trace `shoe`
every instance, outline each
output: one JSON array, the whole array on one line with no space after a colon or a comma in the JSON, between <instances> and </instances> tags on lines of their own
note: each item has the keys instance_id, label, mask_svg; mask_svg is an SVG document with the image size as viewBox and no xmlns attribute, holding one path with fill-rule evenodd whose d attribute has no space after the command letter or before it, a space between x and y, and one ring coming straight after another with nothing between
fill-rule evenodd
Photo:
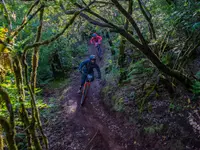
<instances>
[{"instance_id":1,"label":"shoe","mask_svg":"<svg viewBox=\"0 0 200 150\"><path fill-rule=\"evenodd\" d=\"M80 94L81 94L81 90L79 89L77 93Z\"/></svg>"},{"instance_id":2,"label":"shoe","mask_svg":"<svg viewBox=\"0 0 200 150\"><path fill-rule=\"evenodd\" d=\"M81 94L82 90L82 86L81 85L77 93L80 94Z\"/></svg>"}]
</instances>

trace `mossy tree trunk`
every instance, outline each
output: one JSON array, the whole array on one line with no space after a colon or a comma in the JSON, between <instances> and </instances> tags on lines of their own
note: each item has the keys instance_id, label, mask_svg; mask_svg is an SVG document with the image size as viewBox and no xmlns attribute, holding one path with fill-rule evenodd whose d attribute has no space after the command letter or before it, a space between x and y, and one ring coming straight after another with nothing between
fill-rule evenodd
<instances>
[{"instance_id":1,"label":"mossy tree trunk","mask_svg":"<svg viewBox=\"0 0 200 150\"><path fill-rule=\"evenodd\" d=\"M51 58L51 62L50 60L51 66L51 70L52 68L53 75L55 79L64 77L65 73L61 62L60 57L57 50L56 51L52 53Z\"/></svg>"},{"instance_id":2,"label":"mossy tree trunk","mask_svg":"<svg viewBox=\"0 0 200 150\"><path fill-rule=\"evenodd\" d=\"M9 150L18 150L16 145L15 138L15 132L12 128L11 125L4 117L0 116L0 123L2 126L6 134L6 139L8 144Z\"/></svg>"},{"instance_id":3,"label":"mossy tree trunk","mask_svg":"<svg viewBox=\"0 0 200 150\"><path fill-rule=\"evenodd\" d=\"M24 84L24 80L22 71L22 67L20 59L17 56L14 60L14 64L13 64L15 76L16 78L16 85L18 90L19 100L19 101L21 105L20 111L20 115L23 121L25 128L27 128L27 138L29 146L29 149L32 149L32 141L33 141L35 148L39 150L42 150L41 145L37 136L36 130L35 123L31 123L29 120L29 117L24 103L25 101L25 93L24 88L25 90ZM36 113L33 107L32 108L32 115ZM32 119L36 119L34 118L36 117L32 116Z\"/></svg>"},{"instance_id":4,"label":"mossy tree trunk","mask_svg":"<svg viewBox=\"0 0 200 150\"><path fill-rule=\"evenodd\" d=\"M9 113L9 119L7 119L2 116L0 116L0 127L2 126L6 134L6 137L9 148L13 150L17 150L16 142L15 141L15 124L14 117L13 106L12 106L10 98L7 92L0 86L0 94L3 101L4 102ZM2 130L1 128L0 131L0 135L1 137ZM2 142L2 138L0 141L1 142ZM1 144L2 146L2 143Z\"/></svg>"},{"instance_id":5,"label":"mossy tree trunk","mask_svg":"<svg viewBox=\"0 0 200 150\"><path fill-rule=\"evenodd\" d=\"M33 125L36 118L36 120L38 124L39 129L43 139L43 141L46 147L47 150L48 148L48 141L46 135L45 135L43 130L42 128L42 124L40 120L40 116L39 111L36 105L35 90L36 86L37 74L38 65L39 57L39 46L36 46L35 48L34 46L34 50L32 56L32 70L30 82L31 84L31 91L29 88L29 92L31 93L33 108L34 110L35 108L34 112L35 114L33 118L32 123ZM40 41L42 33L43 19L44 12L44 8L42 9L41 10L39 16L40 25L38 26L37 33L35 41L35 43ZM27 83L28 85L28 81L27 79Z\"/></svg>"}]
</instances>

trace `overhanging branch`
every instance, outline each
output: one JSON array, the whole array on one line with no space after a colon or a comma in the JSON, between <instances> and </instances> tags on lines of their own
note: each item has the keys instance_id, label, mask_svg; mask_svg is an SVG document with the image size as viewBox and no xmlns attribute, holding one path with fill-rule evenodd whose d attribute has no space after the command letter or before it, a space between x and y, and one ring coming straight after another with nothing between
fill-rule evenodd
<instances>
[{"instance_id":1,"label":"overhanging branch","mask_svg":"<svg viewBox=\"0 0 200 150\"><path fill-rule=\"evenodd\" d=\"M108 24L103 23L95 20L90 17L84 13L82 12L81 11L80 16L85 19L90 23L94 25L96 25L102 27L106 27L110 28L112 27ZM62 10L63 10L66 15L74 14L74 12L78 11L76 10L71 10L67 11L62 3L61 2L60 6Z\"/></svg>"},{"instance_id":2,"label":"overhanging branch","mask_svg":"<svg viewBox=\"0 0 200 150\"><path fill-rule=\"evenodd\" d=\"M126 11L118 1L119 0L111 0L115 5L120 12L127 18L125 19L128 19L132 26L135 30L143 45L147 47L148 46L146 41L139 28L137 24L130 14Z\"/></svg>"},{"instance_id":3,"label":"overhanging branch","mask_svg":"<svg viewBox=\"0 0 200 150\"><path fill-rule=\"evenodd\" d=\"M78 16L80 12L76 12L74 15L66 25L61 32L60 32L56 35L51 38L40 42L36 42L36 43L25 46L25 51L32 48L44 45L47 45L56 40L65 32L74 21L77 16Z\"/></svg>"},{"instance_id":4,"label":"overhanging branch","mask_svg":"<svg viewBox=\"0 0 200 150\"><path fill-rule=\"evenodd\" d=\"M96 13L89 9L84 10L86 11L94 16L98 18L106 23L111 26L112 29L115 29L116 32L119 33L132 43L134 45L138 48L140 49L144 47L142 44L140 44L137 40L136 41L134 37L125 30L123 28L119 27L116 25L110 22L110 21ZM77 3L75 3L75 7L76 6L80 8L84 8L82 6Z\"/></svg>"}]
</instances>

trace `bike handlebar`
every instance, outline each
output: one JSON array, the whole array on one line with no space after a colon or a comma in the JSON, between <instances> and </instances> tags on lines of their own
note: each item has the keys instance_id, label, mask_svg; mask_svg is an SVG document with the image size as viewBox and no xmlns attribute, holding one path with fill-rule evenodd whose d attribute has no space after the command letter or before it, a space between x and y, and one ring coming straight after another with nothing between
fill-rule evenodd
<instances>
[{"instance_id":1,"label":"bike handlebar","mask_svg":"<svg viewBox=\"0 0 200 150\"><path fill-rule=\"evenodd\" d=\"M84 71L80 71L80 73L87 76L88 75L90 74L87 73L82 72ZM100 79L99 76L97 79L101 80Z\"/></svg>"}]
</instances>

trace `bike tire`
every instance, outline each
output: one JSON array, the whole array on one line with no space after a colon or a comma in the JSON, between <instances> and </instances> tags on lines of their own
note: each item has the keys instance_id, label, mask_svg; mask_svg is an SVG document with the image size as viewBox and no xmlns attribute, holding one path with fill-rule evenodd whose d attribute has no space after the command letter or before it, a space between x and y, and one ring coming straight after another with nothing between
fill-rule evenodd
<instances>
[{"instance_id":1,"label":"bike tire","mask_svg":"<svg viewBox=\"0 0 200 150\"><path fill-rule=\"evenodd\" d=\"M89 88L88 85L86 85L83 90L83 93L81 99L81 106L83 106L87 95L88 89Z\"/></svg>"},{"instance_id":2,"label":"bike tire","mask_svg":"<svg viewBox=\"0 0 200 150\"><path fill-rule=\"evenodd\" d=\"M98 46L97 49L97 54L99 59L101 60L102 58L102 51L100 46Z\"/></svg>"}]
</instances>

